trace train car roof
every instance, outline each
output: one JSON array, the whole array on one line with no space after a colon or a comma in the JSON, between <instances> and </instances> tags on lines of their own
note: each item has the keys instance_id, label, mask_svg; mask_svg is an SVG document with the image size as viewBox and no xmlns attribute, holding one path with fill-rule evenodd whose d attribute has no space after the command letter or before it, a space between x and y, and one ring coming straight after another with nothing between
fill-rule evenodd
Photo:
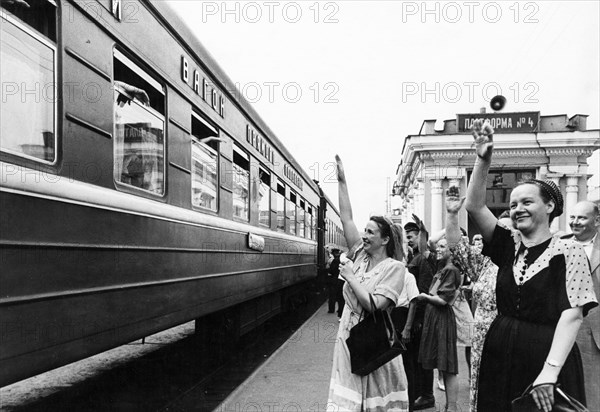
<instances>
[{"instance_id":1,"label":"train car roof","mask_svg":"<svg viewBox=\"0 0 600 412\"><path fill-rule=\"evenodd\" d=\"M256 125L261 131L278 149L302 176L305 180L314 190L318 192L318 186L308 175L261 117L245 98L239 92L236 97L229 91L237 89L234 82L229 77L206 48L202 44L187 24L171 6L165 2L160 1L142 0L163 19L163 23L197 61L204 66L207 71L220 85L223 91L231 101L238 105L241 111L245 113Z\"/></svg>"},{"instance_id":2,"label":"train car roof","mask_svg":"<svg viewBox=\"0 0 600 412\"><path fill-rule=\"evenodd\" d=\"M322 191L321 190L321 195L325 198L329 206L335 211L338 216L340 215L338 208L336 206L326 194Z\"/></svg>"}]
</instances>

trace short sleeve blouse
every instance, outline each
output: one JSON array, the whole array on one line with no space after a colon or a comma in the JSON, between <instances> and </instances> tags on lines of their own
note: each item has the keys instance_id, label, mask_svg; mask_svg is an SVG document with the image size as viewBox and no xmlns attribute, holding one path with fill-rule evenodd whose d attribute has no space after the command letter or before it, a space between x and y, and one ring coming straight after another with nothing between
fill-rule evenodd
<instances>
[{"instance_id":1,"label":"short sleeve blouse","mask_svg":"<svg viewBox=\"0 0 600 412\"><path fill-rule=\"evenodd\" d=\"M417 286L416 280L413 274L406 270L404 277L404 286L400 294L400 298L397 304L398 307L408 307L410 303L415 297L419 295L419 290Z\"/></svg>"},{"instance_id":2,"label":"short sleeve blouse","mask_svg":"<svg viewBox=\"0 0 600 412\"><path fill-rule=\"evenodd\" d=\"M527 248L522 244L520 232L497 224L491 242L485 244L483 252L499 267L497 285L497 303L499 313L538 323L555 324L564 310L575 307L582 307L584 315L592 308L598 305L593 289L592 280L585 252L580 245L555 237L539 245Z\"/></svg>"},{"instance_id":3,"label":"short sleeve blouse","mask_svg":"<svg viewBox=\"0 0 600 412\"><path fill-rule=\"evenodd\" d=\"M449 304L453 302L456 297L456 293L461 283L461 276L459 270L453 265L447 265L434 275L431 287L429 293L431 295L437 295Z\"/></svg>"},{"instance_id":4,"label":"short sleeve blouse","mask_svg":"<svg viewBox=\"0 0 600 412\"><path fill-rule=\"evenodd\" d=\"M355 275L367 290L370 294L384 296L393 302L393 306L397 306L404 284L405 268L403 263L389 257L367 272L367 268L370 260L369 256L364 250L360 250L354 260L353 269ZM361 311L361 307L350 286L346 283L344 287L344 296L350 305L353 311L357 313Z\"/></svg>"}]
</instances>

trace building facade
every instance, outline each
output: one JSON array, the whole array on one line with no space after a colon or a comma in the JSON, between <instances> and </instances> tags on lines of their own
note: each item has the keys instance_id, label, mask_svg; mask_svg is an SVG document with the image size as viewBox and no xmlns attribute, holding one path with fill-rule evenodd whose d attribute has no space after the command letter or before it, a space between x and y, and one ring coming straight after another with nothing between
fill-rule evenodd
<instances>
[{"instance_id":1,"label":"building facade","mask_svg":"<svg viewBox=\"0 0 600 412\"><path fill-rule=\"evenodd\" d=\"M435 120L424 120L419 134L406 137L393 188L393 215L405 222L411 220L413 213L422 218L432 233L442 229L445 223L445 192L448 187L454 185L459 187L462 195L466 194L466 189L475 160L473 138L470 131L473 121L478 118L488 119L495 129L493 161L487 184L486 203L496 216L509 209L509 196L512 189L521 181L530 178L551 179L560 187L565 199L565 212L553 222L551 230L568 232L568 221L569 211L577 202L588 198L588 180L599 168L588 167L588 159L600 146L600 130L586 130L587 115L575 115L570 118L566 115L541 116L539 112L497 113L485 113L483 109L481 113L471 114L458 114L455 119L445 121L443 130L435 130ZM470 236L479 231L462 209L459 217L461 226L467 228Z\"/></svg>"}]
</instances>

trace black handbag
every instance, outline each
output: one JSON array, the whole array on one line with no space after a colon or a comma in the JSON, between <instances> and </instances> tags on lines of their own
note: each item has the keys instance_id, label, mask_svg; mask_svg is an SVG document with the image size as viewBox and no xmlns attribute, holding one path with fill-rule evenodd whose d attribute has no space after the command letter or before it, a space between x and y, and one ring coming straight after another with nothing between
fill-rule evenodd
<instances>
[{"instance_id":1,"label":"black handbag","mask_svg":"<svg viewBox=\"0 0 600 412\"><path fill-rule=\"evenodd\" d=\"M567 394L557 385L554 388L554 403L552 409L553 412L590 412L587 408L578 401ZM512 412L537 412L541 411L537 407L533 398L530 392L532 389L532 385L529 385L522 395L511 402L511 408Z\"/></svg>"},{"instance_id":2,"label":"black handbag","mask_svg":"<svg viewBox=\"0 0 600 412\"><path fill-rule=\"evenodd\" d=\"M350 353L351 361L351 369L352 373L362 376L367 375L399 355L406 350L406 349L395 329L393 322L388 311L377 309L371 295L369 295L372 311L359 321L359 323L352 328L346 341Z\"/></svg>"}]
</instances>

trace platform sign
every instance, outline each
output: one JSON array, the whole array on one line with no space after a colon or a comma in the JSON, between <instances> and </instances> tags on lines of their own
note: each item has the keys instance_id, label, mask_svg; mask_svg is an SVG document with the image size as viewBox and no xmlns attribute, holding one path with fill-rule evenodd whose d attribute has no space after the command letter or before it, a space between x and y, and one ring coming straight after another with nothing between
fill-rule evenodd
<instances>
[{"instance_id":1,"label":"platform sign","mask_svg":"<svg viewBox=\"0 0 600 412\"><path fill-rule=\"evenodd\" d=\"M540 112L515 112L511 113L484 113L462 114L457 115L458 132L469 132L475 120L480 119L488 119L491 125L494 129L496 133L533 132L538 130L540 116Z\"/></svg>"}]
</instances>

